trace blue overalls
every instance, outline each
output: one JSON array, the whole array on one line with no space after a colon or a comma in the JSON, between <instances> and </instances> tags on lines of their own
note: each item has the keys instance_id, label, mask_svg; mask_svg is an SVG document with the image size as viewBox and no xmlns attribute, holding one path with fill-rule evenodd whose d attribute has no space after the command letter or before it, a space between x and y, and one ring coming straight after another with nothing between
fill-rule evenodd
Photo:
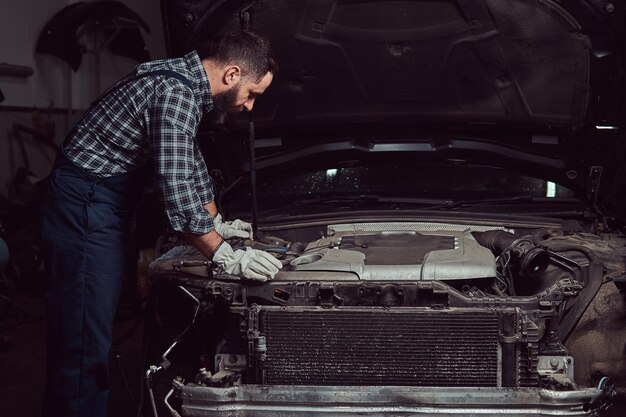
<instances>
[{"instance_id":1,"label":"blue overalls","mask_svg":"<svg viewBox=\"0 0 626 417\"><path fill-rule=\"evenodd\" d=\"M113 322L123 281L132 218L150 170L149 164L135 171L106 178L98 178L85 172L69 160L62 147L49 180L49 187L41 217L41 223L47 274L49 281L47 291L48 352L47 363L47 383L44 401L44 416L64 417L73 416L106 417L109 390L108 359L111 343ZM157 73L180 78L180 74L165 70Z\"/></svg>"},{"instance_id":2,"label":"blue overalls","mask_svg":"<svg viewBox=\"0 0 626 417\"><path fill-rule=\"evenodd\" d=\"M42 232L48 277L47 300L48 343L47 382L44 416L106 416L108 393L108 357L111 344L113 321L124 276L126 246L129 241L130 221L140 187L137 175L125 174L101 180L84 173L61 153L49 180L50 190L42 217Z\"/></svg>"}]
</instances>

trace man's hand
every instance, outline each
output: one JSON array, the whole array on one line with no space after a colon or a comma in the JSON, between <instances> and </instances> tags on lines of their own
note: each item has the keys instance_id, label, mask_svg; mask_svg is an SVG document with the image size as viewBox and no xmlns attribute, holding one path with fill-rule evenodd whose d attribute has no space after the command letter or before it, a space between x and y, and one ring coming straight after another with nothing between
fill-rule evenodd
<instances>
[{"instance_id":1,"label":"man's hand","mask_svg":"<svg viewBox=\"0 0 626 417\"><path fill-rule=\"evenodd\" d=\"M271 255L263 251L250 248L249 247L244 250L234 250L227 242L223 242L217 249L213 256L213 262L220 266L226 273L260 281L266 281L274 277L282 266L281 262Z\"/></svg>"},{"instance_id":2,"label":"man's hand","mask_svg":"<svg viewBox=\"0 0 626 417\"><path fill-rule=\"evenodd\" d=\"M229 221L223 222L221 214L218 213L213 220L214 221L215 229L224 239L228 239L232 237L247 238L252 239L252 225L239 219L233 221Z\"/></svg>"}]
</instances>

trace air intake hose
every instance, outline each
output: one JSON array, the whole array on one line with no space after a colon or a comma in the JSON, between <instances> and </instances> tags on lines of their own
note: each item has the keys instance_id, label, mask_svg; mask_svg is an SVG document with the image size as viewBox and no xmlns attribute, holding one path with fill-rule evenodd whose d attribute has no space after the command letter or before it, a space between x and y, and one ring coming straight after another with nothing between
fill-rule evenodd
<instances>
[{"instance_id":1,"label":"air intake hose","mask_svg":"<svg viewBox=\"0 0 626 417\"><path fill-rule=\"evenodd\" d=\"M521 274L531 277L535 277L543 273L548 267L550 260L550 253L544 248L535 244L531 235L519 237L507 232L501 231L487 231L485 232L474 232L473 235L478 242L483 246L491 250L494 255L499 256L508 251L511 257L511 261L518 267Z\"/></svg>"}]
</instances>

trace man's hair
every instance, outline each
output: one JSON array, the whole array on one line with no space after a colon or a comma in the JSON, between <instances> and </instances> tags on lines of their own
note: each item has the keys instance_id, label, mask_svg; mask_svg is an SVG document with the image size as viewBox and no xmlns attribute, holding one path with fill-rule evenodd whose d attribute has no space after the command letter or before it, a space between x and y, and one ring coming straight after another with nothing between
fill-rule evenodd
<instances>
[{"instance_id":1,"label":"man's hair","mask_svg":"<svg viewBox=\"0 0 626 417\"><path fill-rule=\"evenodd\" d=\"M270 43L267 39L249 31L239 31L225 34L214 38L208 42L196 45L195 49L201 59L212 59L223 65L235 65L239 66L242 72L242 77L247 77L257 83L269 72L275 75L278 70L278 65L271 50Z\"/></svg>"}]
</instances>

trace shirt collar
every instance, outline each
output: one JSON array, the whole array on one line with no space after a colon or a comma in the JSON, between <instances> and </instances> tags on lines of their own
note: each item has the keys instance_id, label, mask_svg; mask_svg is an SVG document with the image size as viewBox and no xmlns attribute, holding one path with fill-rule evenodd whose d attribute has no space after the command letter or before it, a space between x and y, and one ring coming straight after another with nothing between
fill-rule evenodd
<instances>
[{"instance_id":1,"label":"shirt collar","mask_svg":"<svg viewBox=\"0 0 626 417\"><path fill-rule=\"evenodd\" d=\"M194 88L194 94L196 99L202 105L203 114L208 113L213 107L213 101L211 93L210 84L206 72L196 51L193 51L183 56L193 77L192 83Z\"/></svg>"}]
</instances>

